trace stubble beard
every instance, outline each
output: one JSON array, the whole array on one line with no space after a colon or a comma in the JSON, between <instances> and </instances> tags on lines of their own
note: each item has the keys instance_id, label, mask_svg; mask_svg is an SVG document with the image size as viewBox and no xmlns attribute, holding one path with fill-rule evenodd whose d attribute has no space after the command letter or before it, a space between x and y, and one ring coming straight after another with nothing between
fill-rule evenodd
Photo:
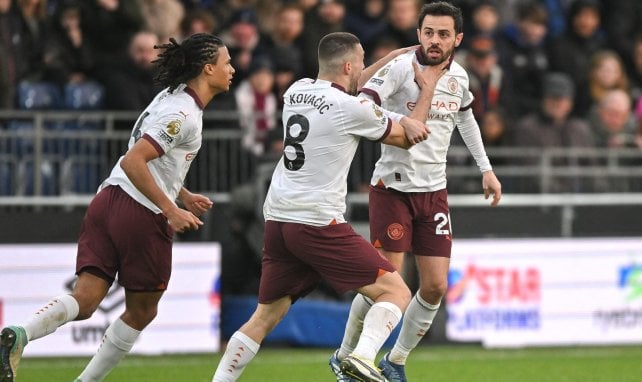
<instances>
[{"instance_id":1,"label":"stubble beard","mask_svg":"<svg viewBox=\"0 0 642 382\"><path fill-rule=\"evenodd\" d=\"M442 53L439 57L440 58L431 58L428 54L428 50L432 47L424 48L422 45L421 50L421 51L427 65L432 66L436 66L441 64L450 58L450 57L454 52L454 46L453 46L448 50Z\"/></svg>"}]
</instances>

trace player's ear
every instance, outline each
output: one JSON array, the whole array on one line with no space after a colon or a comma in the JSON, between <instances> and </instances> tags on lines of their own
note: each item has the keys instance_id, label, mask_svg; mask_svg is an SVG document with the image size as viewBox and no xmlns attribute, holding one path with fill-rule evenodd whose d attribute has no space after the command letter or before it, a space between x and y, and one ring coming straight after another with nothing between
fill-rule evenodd
<instances>
[{"instance_id":1,"label":"player's ear","mask_svg":"<svg viewBox=\"0 0 642 382\"><path fill-rule=\"evenodd\" d=\"M457 33L455 40L455 47L458 47L463 39L463 32L458 34Z\"/></svg>"},{"instance_id":2,"label":"player's ear","mask_svg":"<svg viewBox=\"0 0 642 382\"><path fill-rule=\"evenodd\" d=\"M350 61L346 61L343 65L343 74L350 74L350 73L352 70L352 63Z\"/></svg>"}]
</instances>

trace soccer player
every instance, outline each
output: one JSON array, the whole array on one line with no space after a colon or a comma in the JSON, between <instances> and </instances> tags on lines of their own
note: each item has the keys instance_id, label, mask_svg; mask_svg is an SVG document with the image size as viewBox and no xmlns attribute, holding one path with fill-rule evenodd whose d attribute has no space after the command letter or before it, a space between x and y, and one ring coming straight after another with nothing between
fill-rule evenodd
<instances>
[{"instance_id":1,"label":"soccer player","mask_svg":"<svg viewBox=\"0 0 642 382\"><path fill-rule=\"evenodd\" d=\"M156 80L167 88L160 92L138 118L133 129L127 152L121 157L89 205L82 224L78 245L76 272L78 276L71 295L61 295L56 297L20 325L4 327L0 336L0 382L13 382L24 347L28 342L48 335L68 321L88 319L96 309L118 274L118 282L125 288L126 304L125 312L107 328L99 349L76 381L86 382L101 381L131 349L140 333L156 316L158 303L170 279L173 233L197 228L203 224L198 217L214 204L206 196L189 192L182 184L192 161L201 147L202 115L204 106L216 95L229 90L234 71L228 51L220 39L210 34L191 35L180 44L173 39L167 44L155 47L163 50L156 61L159 70ZM175 202L178 197L186 209L179 208Z\"/></svg>"},{"instance_id":2,"label":"soccer player","mask_svg":"<svg viewBox=\"0 0 642 382\"><path fill-rule=\"evenodd\" d=\"M385 381L374 364L376 354L398 322L410 298L410 291L392 265L370 244L354 231L344 218L348 171L361 137L406 149L427 138L427 129L423 122L399 115L393 116L370 101L354 97L364 65L364 51L357 37L351 34L339 32L325 35L318 44L319 73L316 79L303 79L294 83L284 95L284 154L275 169L264 205L265 226L263 259L257 308L248 321L232 335L213 377L214 382L236 381L257 352L263 339L280 321L295 301L312 291L323 277L339 294L353 289L367 296L374 302L365 319L363 331L356 346L339 367L348 374L365 381ZM424 120L429 108L431 79L438 76L416 72L417 80L428 90L417 93L415 100Z\"/></svg>"},{"instance_id":3,"label":"soccer player","mask_svg":"<svg viewBox=\"0 0 642 382\"><path fill-rule=\"evenodd\" d=\"M410 151L383 145L381 157L375 166L369 192L369 212L371 241L398 270L402 268L405 251L410 251L414 254L419 274L419 289L412 299L405 313L400 334L394 346L378 364L388 381L406 381L404 365L409 354L417 345L430 328L446 289L452 242L452 236L446 186L446 156L453 130L457 127L482 173L482 187L486 200L493 194L491 205L496 207L501 197L501 185L494 173L485 152L479 130L471 109L472 97L468 85L468 76L464 69L453 60L454 49L463 41L461 10L445 1L423 5L419 16L417 32L420 46L416 51L402 55L387 65L365 84L362 93L384 108L397 113L408 114L420 90L413 81L413 62L425 67L449 64L448 71L438 80L432 100L427 124L431 132L430 138L418 144ZM358 294L353 300L341 347L330 357L331 366L353 352L373 301ZM338 372L337 381L349 381L350 377Z\"/></svg>"}]
</instances>

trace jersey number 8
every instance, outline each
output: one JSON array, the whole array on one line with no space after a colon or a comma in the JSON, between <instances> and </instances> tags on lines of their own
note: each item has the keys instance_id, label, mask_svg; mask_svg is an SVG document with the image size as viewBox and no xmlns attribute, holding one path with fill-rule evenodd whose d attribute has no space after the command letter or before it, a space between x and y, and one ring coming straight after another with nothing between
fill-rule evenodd
<instances>
[{"instance_id":1,"label":"jersey number 8","mask_svg":"<svg viewBox=\"0 0 642 382\"><path fill-rule=\"evenodd\" d=\"M306 138L309 132L310 126L309 121L304 115L296 114L288 118L286 125L286 136L284 142L284 164L287 169L293 171L297 171L303 166L305 159L305 154L301 144Z\"/></svg>"}]
</instances>

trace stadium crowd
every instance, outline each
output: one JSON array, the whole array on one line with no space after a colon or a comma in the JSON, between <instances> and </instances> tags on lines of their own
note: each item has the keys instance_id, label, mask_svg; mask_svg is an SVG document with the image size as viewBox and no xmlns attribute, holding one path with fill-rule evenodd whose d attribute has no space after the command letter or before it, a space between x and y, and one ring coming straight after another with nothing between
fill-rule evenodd
<instances>
[{"instance_id":1,"label":"stadium crowd","mask_svg":"<svg viewBox=\"0 0 642 382\"><path fill-rule=\"evenodd\" d=\"M211 109L239 111L241 127L246 134L243 145L259 156L274 143L270 132L277 127L282 94L296 78L316 76L316 46L321 37L332 31L349 31L361 38L369 63L398 47L417 44L416 22L421 0L284 0L267 2L255 0L86 0L0 0L0 107L6 109L21 108L17 95L18 84L26 82L47 82L61 89L69 84L96 81L104 90L104 110L141 110L159 90L153 81L155 51L152 47L173 37L180 40L196 32L211 32L221 36L230 50L236 70L232 91L211 105ZM626 0L608 3L604 0L453 0L464 11L465 31L462 47L458 50L456 59L468 69L475 98L473 108L487 146L642 147L642 1Z\"/></svg>"}]
</instances>

